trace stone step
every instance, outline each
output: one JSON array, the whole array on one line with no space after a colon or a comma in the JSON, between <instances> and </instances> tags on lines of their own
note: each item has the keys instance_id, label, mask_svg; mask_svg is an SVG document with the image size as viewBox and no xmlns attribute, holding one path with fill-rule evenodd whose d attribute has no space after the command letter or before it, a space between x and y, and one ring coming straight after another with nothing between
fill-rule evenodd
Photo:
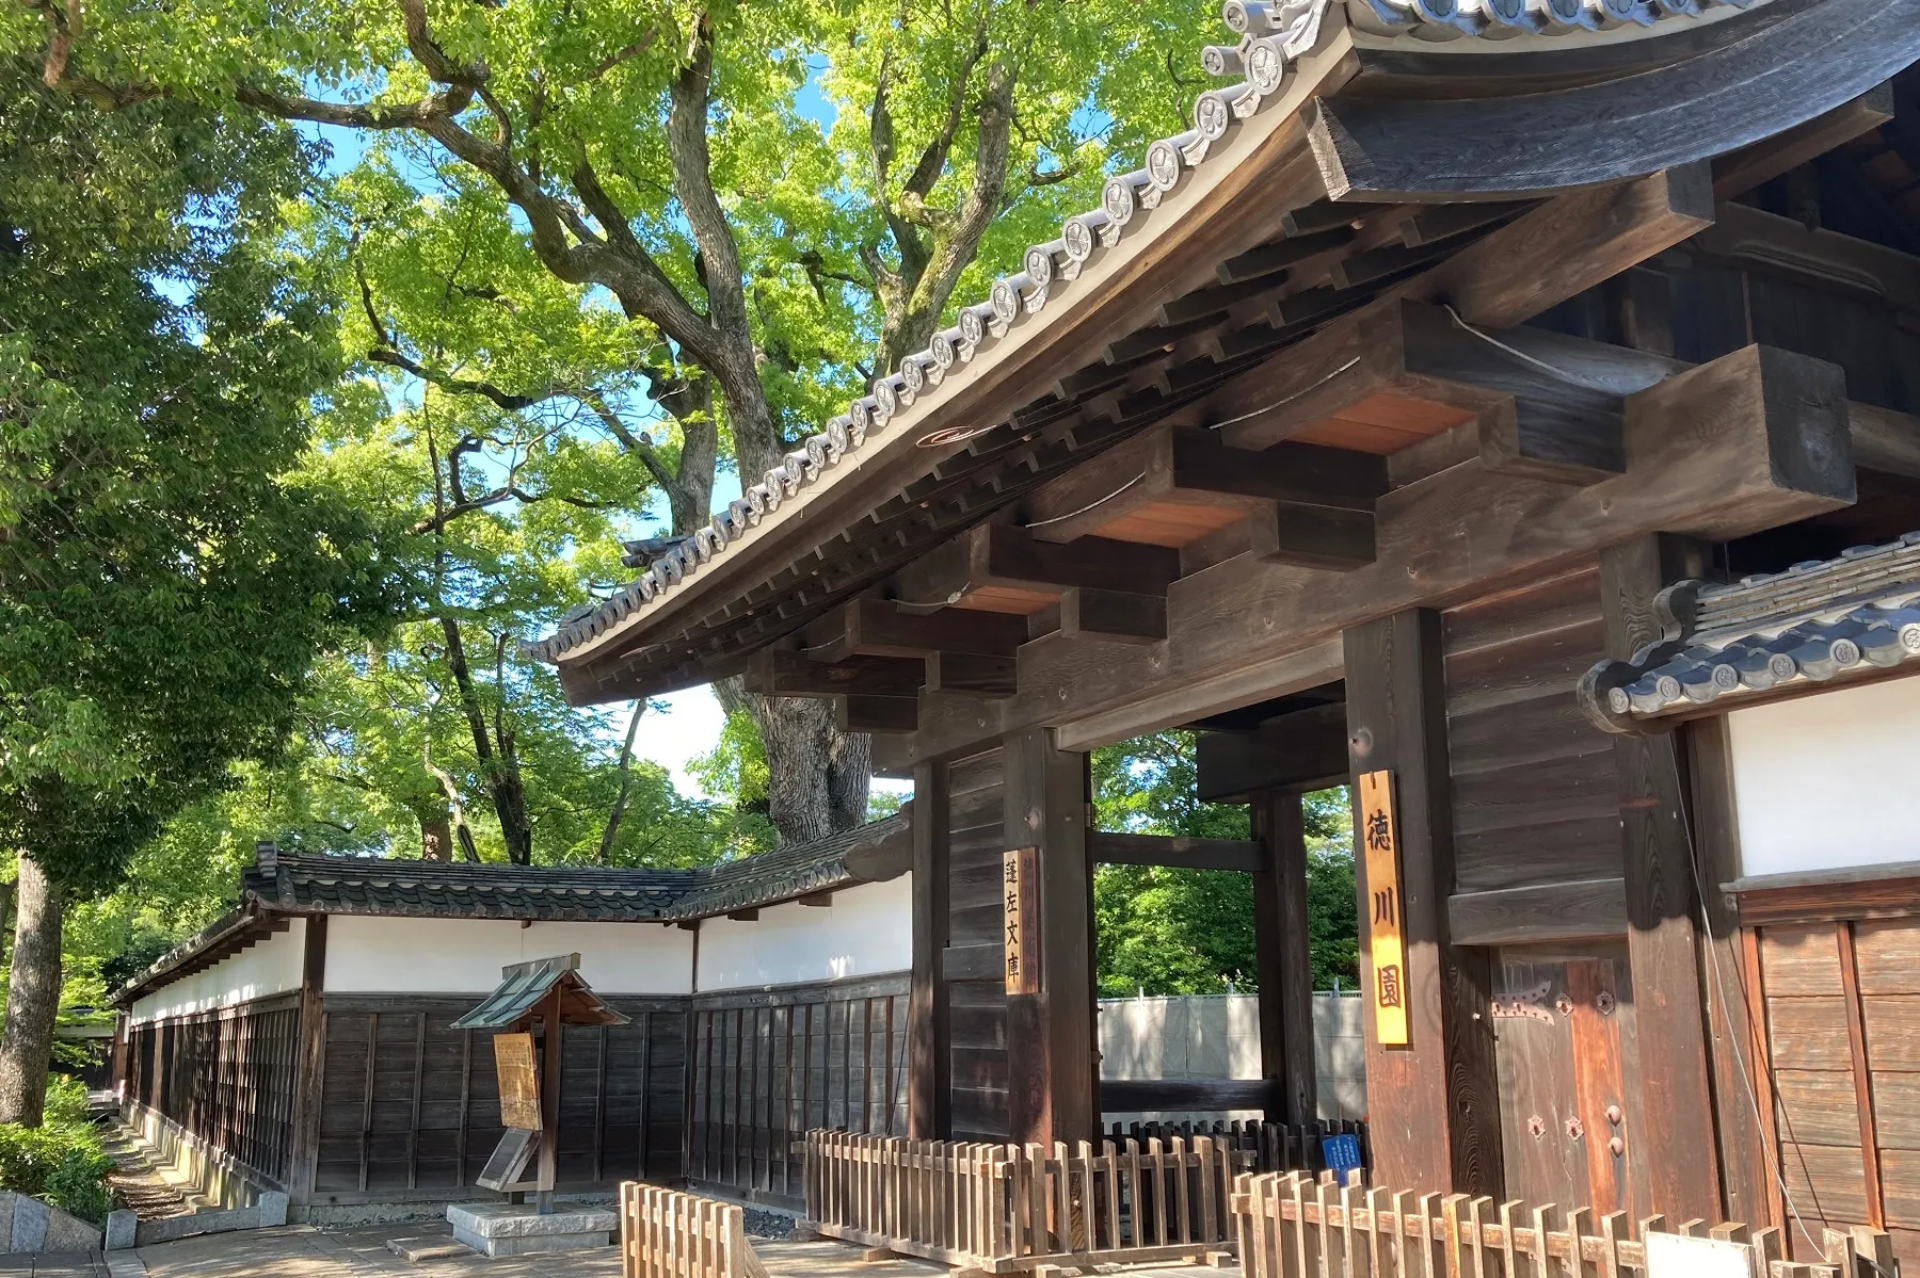
<instances>
[{"instance_id":1,"label":"stone step","mask_svg":"<svg viewBox=\"0 0 1920 1278\"><path fill-rule=\"evenodd\" d=\"M615 1211L609 1207L572 1203L556 1204L551 1212L542 1214L531 1204L477 1203L448 1205L447 1218L458 1241L489 1257L609 1247L619 1223Z\"/></svg>"},{"instance_id":2,"label":"stone step","mask_svg":"<svg viewBox=\"0 0 1920 1278\"><path fill-rule=\"evenodd\" d=\"M432 1236L388 1239L386 1247L403 1260L416 1264L432 1260L457 1258L474 1254L474 1250L463 1243L442 1235Z\"/></svg>"}]
</instances>

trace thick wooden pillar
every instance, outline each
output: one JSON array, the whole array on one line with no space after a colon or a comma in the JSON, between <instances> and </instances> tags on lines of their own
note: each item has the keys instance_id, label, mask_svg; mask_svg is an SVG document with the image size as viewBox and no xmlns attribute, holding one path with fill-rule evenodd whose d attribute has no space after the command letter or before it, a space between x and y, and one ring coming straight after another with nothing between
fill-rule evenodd
<instances>
[{"instance_id":1,"label":"thick wooden pillar","mask_svg":"<svg viewBox=\"0 0 1920 1278\"><path fill-rule=\"evenodd\" d=\"M1635 1214L1663 1213L1671 1219L1708 1218L1722 1209L1708 1049L1695 921L1699 900L1687 817L1680 742L1672 729L1651 735L1615 737L1631 968L1639 1052L1637 1103L1627 1116L1625 1139L1644 1143L1632 1165L1644 1173L1645 1194L1635 1193ZM1626 659L1664 633L1654 614L1654 597L1669 582L1708 573L1708 546L1690 539L1645 536L1602 552L1601 577L1608 657ZM1674 1150L1698 1150L1698 1157L1672 1157Z\"/></svg>"},{"instance_id":2,"label":"thick wooden pillar","mask_svg":"<svg viewBox=\"0 0 1920 1278\"><path fill-rule=\"evenodd\" d=\"M1450 946L1446 903L1454 883L1451 794L1447 752L1440 618L1429 610L1409 610L1344 632L1345 669L1351 763L1357 792L1359 775L1384 769L1392 775L1399 847L1409 1043L1384 1047L1378 1039L1371 998L1367 1001L1367 1087L1376 1184L1398 1190L1500 1195L1503 1184L1494 1043L1487 1014L1492 992L1487 952ZM1368 946L1370 917L1364 857L1356 857L1362 983L1371 991L1374 979Z\"/></svg>"},{"instance_id":3,"label":"thick wooden pillar","mask_svg":"<svg viewBox=\"0 0 1920 1278\"><path fill-rule=\"evenodd\" d=\"M951 1135L951 1045L948 989L944 969L944 956L950 933L950 783L948 766L943 763L922 763L914 769L915 786L911 812L913 848L912 883L912 971L910 995L908 1081L908 1136L917 1139L945 1139Z\"/></svg>"},{"instance_id":4,"label":"thick wooden pillar","mask_svg":"<svg viewBox=\"0 0 1920 1278\"><path fill-rule=\"evenodd\" d=\"M1005 836L1008 848L1036 847L1041 986L1040 993L1007 997L1010 1135L1016 1143L1091 1140L1098 1126L1095 986L1093 964L1092 868L1087 839L1090 792L1087 756L1057 749L1050 729L1033 729L1005 738Z\"/></svg>"},{"instance_id":5,"label":"thick wooden pillar","mask_svg":"<svg viewBox=\"0 0 1920 1278\"><path fill-rule=\"evenodd\" d=\"M1278 1094L1266 1112L1270 1121L1307 1124L1317 1118L1310 937L1308 930L1305 835L1301 796L1295 792L1260 791L1251 800L1254 833L1262 846L1262 868L1250 876L1254 898L1262 1076L1278 1085Z\"/></svg>"},{"instance_id":6,"label":"thick wooden pillar","mask_svg":"<svg viewBox=\"0 0 1920 1278\"><path fill-rule=\"evenodd\" d=\"M297 1204L311 1201L317 1164L324 1076L325 1019L323 1001L328 915L312 915L305 919L303 964L296 1046L294 1100L287 1190L290 1201ZM156 1077L161 1073L156 1049Z\"/></svg>"}]
</instances>

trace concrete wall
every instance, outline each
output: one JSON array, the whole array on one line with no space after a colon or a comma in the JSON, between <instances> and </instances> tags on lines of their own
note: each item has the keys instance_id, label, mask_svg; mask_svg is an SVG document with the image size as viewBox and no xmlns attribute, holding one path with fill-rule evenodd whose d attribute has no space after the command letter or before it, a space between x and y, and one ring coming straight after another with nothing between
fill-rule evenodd
<instances>
[{"instance_id":1,"label":"concrete wall","mask_svg":"<svg viewBox=\"0 0 1920 1278\"><path fill-rule=\"evenodd\" d=\"M912 962L911 873L886 882L865 884L834 892L829 906L817 907L788 903L760 909L757 920L704 919L699 943L697 988L699 992L842 979L911 969Z\"/></svg>"},{"instance_id":2,"label":"concrete wall","mask_svg":"<svg viewBox=\"0 0 1920 1278\"><path fill-rule=\"evenodd\" d=\"M329 921L324 989L333 993L488 993L500 983L502 966L560 954L581 953L581 974L596 991L609 994L690 994L694 934L668 923L534 923L525 927L513 920L442 920L334 915Z\"/></svg>"},{"instance_id":3,"label":"concrete wall","mask_svg":"<svg viewBox=\"0 0 1920 1278\"><path fill-rule=\"evenodd\" d=\"M1729 722L1743 874L1754 875L1920 860L1920 788L1911 783L1912 759L1920 741L1920 677L1833 690L1731 712Z\"/></svg>"},{"instance_id":4,"label":"concrete wall","mask_svg":"<svg viewBox=\"0 0 1920 1278\"><path fill-rule=\"evenodd\" d=\"M1099 1020L1102 1077L1113 1080L1259 1078L1261 1071L1257 995L1152 997L1101 1000ZM1364 1041L1360 998L1316 993L1314 1003L1316 1079L1321 1119L1359 1119L1366 1113ZM1106 1115L1108 1122L1152 1117L1175 1121L1220 1115ZM1259 1115L1249 1112L1230 1115L1250 1119Z\"/></svg>"},{"instance_id":5,"label":"concrete wall","mask_svg":"<svg viewBox=\"0 0 1920 1278\"><path fill-rule=\"evenodd\" d=\"M130 1012L132 1024L231 1006L300 989L304 956L306 920L295 917L286 931L274 934L204 970L163 987L135 1001Z\"/></svg>"}]
</instances>

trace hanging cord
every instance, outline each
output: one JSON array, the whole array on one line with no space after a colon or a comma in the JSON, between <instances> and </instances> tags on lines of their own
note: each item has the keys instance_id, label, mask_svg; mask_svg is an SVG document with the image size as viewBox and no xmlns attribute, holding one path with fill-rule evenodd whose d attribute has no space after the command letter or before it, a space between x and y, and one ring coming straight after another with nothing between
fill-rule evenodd
<instances>
[{"instance_id":1,"label":"hanging cord","mask_svg":"<svg viewBox=\"0 0 1920 1278\"><path fill-rule=\"evenodd\" d=\"M1684 798L1678 805L1690 872L1700 900L1701 920L1708 942L1708 955L1722 1016L1757 1129L1764 1133L1766 1127L1759 1102L1740 1042L1742 1035L1733 1024L1725 978L1719 960L1717 941L1711 920L1706 887L1701 877L1689 813ZM1768 1149L1766 1157L1767 1164L1793 1222L1815 1253L1824 1255L1824 1250L1811 1234L1802 1217L1784 1178L1784 1169L1776 1149ZM1680 775L1673 732L1663 733L1674 776ZM1742 1006L1751 1010L1750 993L1740 975ZM1770 1065L1756 1060L1755 1065L1772 1073ZM1808 1172L1808 1184L1811 1189L1813 1179ZM1817 1191L1814 1204L1818 1208Z\"/></svg>"},{"instance_id":2,"label":"hanging cord","mask_svg":"<svg viewBox=\"0 0 1920 1278\"><path fill-rule=\"evenodd\" d=\"M1071 519L1095 509L1125 492L1146 478L1145 472L1129 480L1111 492L1084 506L1061 515L1027 524L1027 528L1041 527Z\"/></svg>"},{"instance_id":3,"label":"hanging cord","mask_svg":"<svg viewBox=\"0 0 1920 1278\"><path fill-rule=\"evenodd\" d=\"M1620 394L1618 388L1592 381L1557 367L1494 337L1464 320L1451 305L1447 303L1444 307L1455 325L1475 337L1508 355L1545 372L1558 380L1587 389L1614 395Z\"/></svg>"},{"instance_id":4,"label":"hanging cord","mask_svg":"<svg viewBox=\"0 0 1920 1278\"><path fill-rule=\"evenodd\" d=\"M1337 368L1326 374L1307 386L1275 402L1228 419L1210 425L1208 429L1216 430L1248 420L1276 410L1300 398L1326 384L1357 365L1361 358L1356 356Z\"/></svg>"}]
</instances>

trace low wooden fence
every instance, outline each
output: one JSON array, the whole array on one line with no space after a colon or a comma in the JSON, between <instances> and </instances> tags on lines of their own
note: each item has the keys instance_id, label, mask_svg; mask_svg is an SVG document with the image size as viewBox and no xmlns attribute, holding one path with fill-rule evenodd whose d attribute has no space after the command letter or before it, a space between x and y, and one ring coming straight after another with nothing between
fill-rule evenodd
<instances>
[{"instance_id":1,"label":"low wooden fence","mask_svg":"<svg viewBox=\"0 0 1920 1278\"><path fill-rule=\"evenodd\" d=\"M1669 1230L1660 1216L1632 1223L1624 1212L1595 1217L1585 1208L1562 1213L1554 1206L1535 1208L1460 1195L1420 1195L1334 1183L1329 1175L1316 1179L1297 1173L1237 1176L1231 1200L1244 1278L1319 1278L1331 1274L1401 1278L1646 1278L1650 1235L1670 1233L1724 1242L1754 1278L1888 1278L1897 1273L1889 1234L1868 1228L1824 1231L1820 1263L1786 1260L1780 1229L1751 1233L1736 1223L1709 1228L1695 1220Z\"/></svg>"},{"instance_id":2,"label":"low wooden fence","mask_svg":"<svg viewBox=\"0 0 1920 1278\"><path fill-rule=\"evenodd\" d=\"M951 1265L1002 1273L1048 1265L1073 1266L1196 1258L1233 1249L1234 1230L1229 1201L1234 1169L1232 1152L1208 1136L1121 1142L1018 1146L917 1140L814 1130L806 1138L806 1230Z\"/></svg>"},{"instance_id":3,"label":"low wooden fence","mask_svg":"<svg viewBox=\"0 0 1920 1278\"><path fill-rule=\"evenodd\" d=\"M766 1278L766 1270L746 1240L742 1207L651 1185L628 1182L620 1190L620 1225L623 1278Z\"/></svg>"},{"instance_id":4,"label":"low wooden fence","mask_svg":"<svg viewBox=\"0 0 1920 1278\"><path fill-rule=\"evenodd\" d=\"M1237 1170L1253 1172L1301 1171L1318 1173L1329 1169L1323 1146L1328 1137L1352 1136L1357 1144L1363 1169L1373 1166L1366 1123L1352 1120L1326 1120L1303 1124L1285 1124L1255 1120L1218 1120L1211 1122L1150 1123L1112 1124L1108 1134L1117 1145L1130 1138L1143 1144L1154 1137L1166 1142L1179 1136L1190 1143L1198 1136L1207 1136L1235 1153Z\"/></svg>"}]
</instances>

